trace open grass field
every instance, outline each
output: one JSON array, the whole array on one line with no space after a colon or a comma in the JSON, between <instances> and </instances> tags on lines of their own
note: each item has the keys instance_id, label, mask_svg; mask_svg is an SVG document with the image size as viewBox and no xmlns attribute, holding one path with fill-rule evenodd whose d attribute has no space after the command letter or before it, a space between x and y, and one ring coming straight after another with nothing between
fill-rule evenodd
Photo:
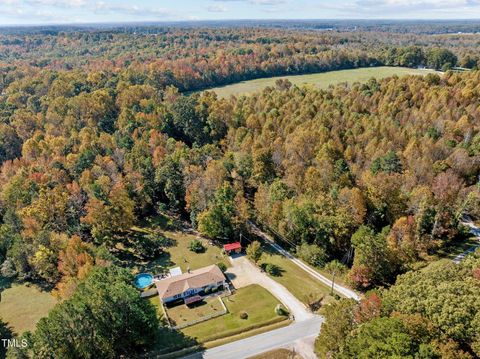
<instances>
[{"instance_id":1,"label":"open grass field","mask_svg":"<svg viewBox=\"0 0 480 359\"><path fill-rule=\"evenodd\" d=\"M167 314L170 320L171 326L186 324L198 320L200 320L208 316L215 315L222 313L224 309L221 303L221 298L216 296L205 299L205 300L200 303L188 307L184 305L178 305L174 307L167 308Z\"/></svg>"},{"instance_id":2,"label":"open grass field","mask_svg":"<svg viewBox=\"0 0 480 359\"><path fill-rule=\"evenodd\" d=\"M18 284L14 283L9 287L2 291L0 305L0 316L16 334L21 334L28 330L34 330L37 322L43 317L47 316L48 312L53 308L56 303L56 299L49 293L41 290L34 285L28 286L24 284Z\"/></svg>"},{"instance_id":3,"label":"open grass field","mask_svg":"<svg viewBox=\"0 0 480 359\"><path fill-rule=\"evenodd\" d=\"M268 263L277 265L281 269L281 274L272 278L284 286L298 299L306 304L306 296L313 293L318 297L324 296L326 301L328 301L330 296L330 288L312 277L302 269L277 252L269 245L264 245L264 251L260 260L260 263Z\"/></svg>"},{"instance_id":4,"label":"open grass field","mask_svg":"<svg viewBox=\"0 0 480 359\"><path fill-rule=\"evenodd\" d=\"M255 328L285 320L288 318L279 316L275 312L275 308L279 301L271 294L268 291L257 285L251 285L238 290L231 296L223 298L224 303L228 309L228 313L222 316L182 329L183 334L194 339L200 343L225 337ZM248 313L248 319L241 319L240 314L243 310Z\"/></svg>"},{"instance_id":5,"label":"open grass field","mask_svg":"<svg viewBox=\"0 0 480 359\"><path fill-rule=\"evenodd\" d=\"M434 70L422 69L415 69L399 67L385 67L364 68L326 72L313 74L273 77L240 82L235 84L210 89L216 92L219 97L224 98L234 95L236 96L260 91L267 86L274 86L277 79L288 79L291 83L299 86L301 85L310 84L318 87L324 89L330 86L345 82L351 83L358 82L364 82L373 77L379 79L389 77L395 75L401 76L408 75L424 75L435 72Z\"/></svg>"}]
</instances>

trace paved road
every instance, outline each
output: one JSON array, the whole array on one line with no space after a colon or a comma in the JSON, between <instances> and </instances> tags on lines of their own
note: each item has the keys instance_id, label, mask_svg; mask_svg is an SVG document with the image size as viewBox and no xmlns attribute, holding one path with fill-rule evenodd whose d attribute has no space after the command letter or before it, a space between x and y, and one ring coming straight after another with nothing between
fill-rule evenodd
<instances>
[{"instance_id":1,"label":"paved road","mask_svg":"<svg viewBox=\"0 0 480 359\"><path fill-rule=\"evenodd\" d=\"M201 353L194 353L183 358L186 359L241 359L246 358L266 352L274 349L288 347L292 346L295 342L301 339L312 338L318 335L323 318L319 316L315 316L307 320L301 322L297 322L289 326L278 329L224 345L209 349Z\"/></svg>"},{"instance_id":2,"label":"paved road","mask_svg":"<svg viewBox=\"0 0 480 359\"><path fill-rule=\"evenodd\" d=\"M461 223L470 228L470 232L475 236L478 242L477 244L471 247L464 252L460 254L453 259L453 262L457 264L461 262L467 255L473 252L479 247L480 247L480 228L476 226L473 222L474 221L466 221Z\"/></svg>"},{"instance_id":3,"label":"paved road","mask_svg":"<svg viewBox=\"0 0 480 359\"><path fill-rule=\"evenodd\" d=\"M232 266L226 273L231 279L234 286L238 288L250 284L257 284L268 290L272 294L284 304L294 316L296 321L304 321L310 319L315 315L308 311L305 305L301 302L285 288L285 287L274 280L256 266L244 255L236 255L229 258L232 264Z\"/></svg>"},{"instance_id":4,"label":"paved road","mask_svg":"<svg viewBox=\"0 0 480 359\"><path fill-rule=\"evenodd\" d=\"M332 281L319 273L309 266L293 256L279 245L267 234L262 231L256 226L252 222L250 224L254 232L268 242L273 248L286 257L313 277L318 280L322 282L331 288L332 286ZM348 298L352 298L358 301L360 300L359 295L350 289L334 283L334 290L339 293Z\"/></svg>"}]
</instances>

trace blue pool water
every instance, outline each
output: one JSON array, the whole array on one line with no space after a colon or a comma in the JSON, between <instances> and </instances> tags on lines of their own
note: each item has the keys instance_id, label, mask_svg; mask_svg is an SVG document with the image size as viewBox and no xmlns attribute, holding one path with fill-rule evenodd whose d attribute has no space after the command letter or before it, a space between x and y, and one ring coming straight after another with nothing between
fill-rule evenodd
<instances>
[{"instance_id":1,"label":"blue pool water","mask_svg":"<svg viewBox=\"0 0 480 359\"><path fill-rule=\"evenodd\" d=\"M134 282L136 287L140 289L143 289L147 287L153 283L153 276L150 274L143 273L136 276Z\"/></svg>"}]
</instances>

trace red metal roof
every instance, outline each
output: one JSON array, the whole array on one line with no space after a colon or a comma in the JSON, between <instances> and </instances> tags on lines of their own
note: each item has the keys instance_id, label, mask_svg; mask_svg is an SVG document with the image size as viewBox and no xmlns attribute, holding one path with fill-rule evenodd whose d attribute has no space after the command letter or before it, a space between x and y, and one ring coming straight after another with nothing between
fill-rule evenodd
<instances>
[{"instance_id":1,"label":"red metal roof","mask_svg":"<svg viewBox=\"0 0 480 359\"><path fill-rule=\"evenodd\" d=\"M235 242L233 243L225 244L223 247L225 251L229 251L242 248L240 242Z\"/></svg>"}]
</instances>

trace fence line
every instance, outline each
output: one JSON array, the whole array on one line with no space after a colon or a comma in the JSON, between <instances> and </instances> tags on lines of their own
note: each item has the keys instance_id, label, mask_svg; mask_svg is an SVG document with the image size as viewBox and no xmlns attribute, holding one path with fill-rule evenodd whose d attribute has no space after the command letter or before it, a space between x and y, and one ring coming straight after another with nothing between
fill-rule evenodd
<instances>
[{"instance_id":1,"label":"fence line","mask_svg":"<svg viewBox=\"0 0 480 359\"><path fill-rule=\"evenodd\" d=\"M220 296L217 297L221 304L223 308L222 312L212 314L190 322L178 325L171 327L174 329L182 329L186 327L190 326L209 320L213 318L221 316L226 314L228 311Z\"/></svg>"},{"instance_id":2,"label":"fence line","mask_svg":"<svg viewBox=\"0 0 480 359\"><path fill-rule=\"evenodd\" d=\"M140 296L143 298L146 298L154 296L158 294L157 288L156 287L142 292L141 292Z\"/></svg>"}]
</instances>

